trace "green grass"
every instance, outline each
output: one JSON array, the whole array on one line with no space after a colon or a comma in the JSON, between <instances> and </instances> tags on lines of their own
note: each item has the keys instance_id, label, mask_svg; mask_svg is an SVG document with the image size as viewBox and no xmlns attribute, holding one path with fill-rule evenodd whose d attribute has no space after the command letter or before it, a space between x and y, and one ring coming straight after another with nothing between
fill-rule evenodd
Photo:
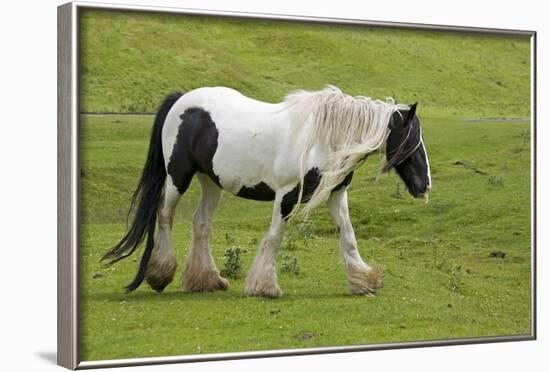
<instances>
[{"instance_id":1,"label":"green grass","mask_svg":"<svg viewBox=\"0 0 550 372\"><path fill-rule=\"evenodd\" d=\"M526 121L465 122L463 118L495 117L520 118L529 116L529 40L525 38L344 26L94 11L82 13L81 54L81 109L85 112L152 112L167 92L211 85L228 85L260 100L279 101L293 88L318 89L330 83L353 95L394 96L400 103L417 101L430 157L434 187L429 205L409 197L395 173L378 177L378 159L374 155L356 175L349 191L349 205L361 254L369 262L385 268L385 286L375 298L349 296L338 250L338 236L325 208L314 211L307 237L294 220L288 228L279 263L279 282L285 294L280 300L244 297L242 273L226 292L195 294L181 292L181 267L191 239L191 217L200 195L196 180L178 205L173 238L180 269L175 280L160 296L145 285L129 295L122 289L135 275L138 255L107 269L99 263L100 256L123 236L130 198L144 163L152 120L151 116L123 115L82 115L80 126L81 160L81 358L87 360L378 343L383 342L526 334L530 332L530 128ZM270 223L271 203L247 201L224 194L215 218L211 243L215 260L221 270L226 249L236 246L246 250L241 256L244 271L250 266L257 245ZM489 257L495 251L506 252L505 258Z\"/></svg>"},{"instance_id":2,"label":"green grass","mask_svg":"<svg viewBox=\"0 0 550 372\"><path fill-rule=\"evenodd\" d=\"M289 227L282 252L298 259L300 274L279 272L280 284L285 294L281 299L246 298L243 293L243 277L232 281L228 292L193 294L181 292L181 272L160 296L145 285L128 296L121 288L132 279L136 269L135 257L109 268L101 267L100 256L122 236L129 200L144 160L152 117L145 116L84 116L81 127L82 159L81 304L82 358L86 360L343 345L465 337L524 334L530 332L530 283L529 158L529 124L524 122L467 123L459 121L423 119L425 137L429 144L434 186L430 203L426 205L407 196L396 175L392 174L377 179L377 161L374 157L358 172L350 189L350 207L361 253L368 262L380 265L386 270L385 286L375 298L355 297L347 294L345 274L338 254L338 236L324 207L312 214L314 234L306 239L298 232L296 220ZM230 246L239 246L248 250L241 255L245 271L255 254L255 241L259 240L269 225L271 203L247 201L225 194L215 217L211 245L219 268L223 267L223 253ZM199 186L195 181L178 206L173 236L180 269L190 243L191 215L198 201ZM489 257L492 251L505 251L505 259Z\"/></svg>"},{"instance_id":3,"label":"green grass","mask_svg":"<svg viewBox=\"0 0 550 372\"><path fill-rule=\"evenodd\" d=\"M154 112L161 99L170 91L191 89L203 86L229 86L258 99L277 102L294 89L319 89L331 83L354 95L367 95L378 98L390 96L403 103L419 102L421 113L432 116L491 117L525 117L529 116L530 62L529 52L530 44L528 37L507 37L476 34L373 28L358 26L329 25L130 13L83 11L81 42L81 78L82 96L81 109L86 112Z\"/></svg>"}]
</instances>

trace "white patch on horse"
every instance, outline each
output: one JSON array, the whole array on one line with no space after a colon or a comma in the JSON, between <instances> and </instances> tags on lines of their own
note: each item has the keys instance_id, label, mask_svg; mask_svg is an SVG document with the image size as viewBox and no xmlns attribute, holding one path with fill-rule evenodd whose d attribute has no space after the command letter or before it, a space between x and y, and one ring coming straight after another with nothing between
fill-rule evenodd
<instances>
[{"instance_id":1,"label":"white patch on horse","mask_svg":"<svg viewBox=\"0 0 550 372\"><path fill-rule=\"evenodd\" d=\"M423 140L422 133L421 135L421 144L423 148L425 155L425 160L427 167L427 172L428 180L427 191L430 191L431 189L432 184L431 175L431 171L428 156L427 151Z\"/></svg>"}]
</instances>

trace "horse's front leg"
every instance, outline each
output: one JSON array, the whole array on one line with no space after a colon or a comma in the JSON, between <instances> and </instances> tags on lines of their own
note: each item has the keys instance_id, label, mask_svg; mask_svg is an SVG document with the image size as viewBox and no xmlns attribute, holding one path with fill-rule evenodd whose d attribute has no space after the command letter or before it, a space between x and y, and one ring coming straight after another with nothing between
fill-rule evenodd
<instances>
[{"instance_id":1,"label":"horse's front leg","mask_svg":"<svg viewBox=\"0 0 550 372\"><path fill-rule=\"evenodd\" d=\"M286 222L282 217L281 212L281 204L283 193L276 194L272 216L272 220L270 228L264 237L261 243L256 256L247 274L245 285L245 294L249 296L262 296L272 298L280 297L283 293L277 284L276 263L276 259L284 234Z\"/></svg>"},{"instance_id":2,"label":"horse's front leg","mask_svg":"<svg viewBox=\"0 0 550 372\"><path fill-rule=\"evenodd\" d=\"M346 270L350 292L354 294L366 295L373 294L383 286L383 271L377 268L373 268L363 261L357 248L357 244L354 232L349 215L346 189L342 189L332 193L328 201L328 206L332 217L340 233L340 251Z\"/></svg>"}]
</instances>

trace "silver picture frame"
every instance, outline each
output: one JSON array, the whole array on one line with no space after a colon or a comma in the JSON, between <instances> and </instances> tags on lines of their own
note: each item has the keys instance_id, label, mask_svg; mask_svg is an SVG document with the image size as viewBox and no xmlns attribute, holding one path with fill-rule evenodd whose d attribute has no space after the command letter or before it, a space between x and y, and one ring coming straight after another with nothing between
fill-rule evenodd
<instances>
[{"instance_id":1,"label":"silver picture frame","mask_svg":"<svg viewBox=\"0 0 550 372\"><path fill-rule=\"evenodd\" d=\"M57 204L58 208L57 221L57 266L57 361L59 365L71 369L85 369L103 367L131 366L191 362L300 355L440 346L535 340L537 327L536 300L536 154L536 118L537 114L536 87L536 59L537 31L484 28L389 22L370 20L313 17L305 16L205 10L170 7L108 4L75 1L59 6L57 10L58 55L58 109ZM531 43L531 230L531 330L528 334L508 336L482 337L427 341L400 342L368 345L310 348L176 356L126 359L122 360L82 361L79 356L79 222L80 212L79 124L79 13L86 9L95 9L178 14L185 15L199 15L336 24L344 24L407 29L435 30L503 35L520 35L530 37Z\"/></svg>"}]
</instances>

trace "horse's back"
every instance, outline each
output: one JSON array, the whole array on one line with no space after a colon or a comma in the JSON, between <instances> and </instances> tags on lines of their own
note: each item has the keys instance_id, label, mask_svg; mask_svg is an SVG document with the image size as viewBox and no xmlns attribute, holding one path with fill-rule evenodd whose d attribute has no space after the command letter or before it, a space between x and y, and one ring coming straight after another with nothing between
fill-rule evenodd
<instances>
[{"instance_id":1,"label":"horse's back","mask_svg":"<svg viewBox=\"0 0 550 372\"><path fill-rule=\"evenodd\" d=\"M174 147L181 126L187 113L197 110L201 111L202 123L194 123L193 125L213 126L214 130L208 130L217 138L208 140L209 146L213 146L212 168L218 181L224 189L236 194L244 187L253 187L261 183L266 184L275 189L278 185L278 178L274 171L274 164L278 161L287 145L287 138L289 121L282 105L263 102L247 97L234 89L222 87L206 87L196 89L185 94L174 105L167 118L163 134L163 144L165 159L169 159Z\"/></svg>"},{"instance_id":2,"label":"horse's back","mask_svg":"<svg viewBox=\"0 0 550 372\"><path fill-rule=\"evenodd\" d=\"M224 112L228 112L237 110L242 113L244 111L265 113L274 110L278 105L257 100L249 97L234 89L226 87L201 87L188 92L182 96L176 106L180 108L197 107L202 107L208 111L212 111L217 113Z\"/></svg>"}]
</instances>

